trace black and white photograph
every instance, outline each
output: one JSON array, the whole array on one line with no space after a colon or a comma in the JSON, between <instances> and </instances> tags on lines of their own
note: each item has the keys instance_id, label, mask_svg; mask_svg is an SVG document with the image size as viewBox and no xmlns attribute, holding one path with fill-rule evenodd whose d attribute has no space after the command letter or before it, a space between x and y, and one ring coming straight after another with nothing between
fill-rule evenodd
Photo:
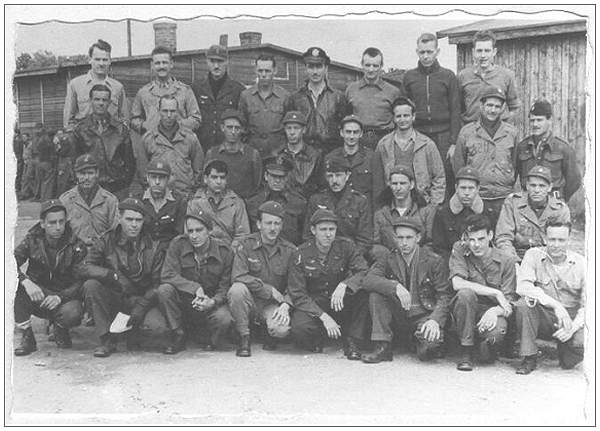
<instances>
[{"instance_id":1,"label":"black and white photograph","mask_svg":"<svg viewBox=\"0 0 600 431\"><path fill-rule=\"evenodd\" d=\"M596 426L595 289L595 92L596 38L595 5L105 5L4 5L5 61L4 262L4 426L146 425L177 426Z\"/></svg>"}]
</instances>

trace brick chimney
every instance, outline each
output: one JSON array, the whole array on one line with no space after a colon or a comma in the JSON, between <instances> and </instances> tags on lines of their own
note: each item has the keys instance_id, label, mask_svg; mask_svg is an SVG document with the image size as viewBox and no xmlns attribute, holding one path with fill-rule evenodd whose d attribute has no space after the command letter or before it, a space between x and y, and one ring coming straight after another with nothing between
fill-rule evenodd
<instances>
[{"instance_id":1,"label":"brick chimney","mask_svg":"<svg viewBox=\"0 0 600 431\"><path fill-rule=\"evenodd\" d=\"M155 46L162 46L166 47L170 49L174 52L176 51L176 32L177 24L173 22L158 22L153 24L155 35Z\"/></svg>"},{"instance_id":2,"label":"brick chimney","mask_svg":"<svg viewBox=\"0 0 600 431\"><path fill-rule=\"evenodd\" d=\"M262 33L258 32L244 32L239 34L240 41L240 45L243 46L252 46L261 45Z\"/></svg>"},{"instance_id":3,"label":"brick chimney","mask_svg":"<svg viewBox=\"0 0 600 431\"><path fill-rule=\"evenodd\" d=\"M221 34L219 38L219 45L226 47L228 46L228 35L226 34Z\"/></svg>"}]
</instances>

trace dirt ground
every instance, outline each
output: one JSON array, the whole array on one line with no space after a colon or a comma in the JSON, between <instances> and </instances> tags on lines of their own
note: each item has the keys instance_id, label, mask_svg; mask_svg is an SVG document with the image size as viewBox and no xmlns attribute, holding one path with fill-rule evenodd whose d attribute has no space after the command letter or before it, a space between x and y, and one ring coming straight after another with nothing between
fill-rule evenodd
<instances>
[{"instance_id":1,"label":"dirt ground","mask_svg":"<svg viewBox=\"0 0 600 431\"><path fill-rule=\"evenodd\" d=\"M471 373L460 373L455 368L455 358L451 357L422 364L411 354L396 352L393 362L371 365L346 360L339 345L329 345L323 354L306 354L285 343L275 352L264 352L259 343L254 343L251 358L237 358L231 345L228 351L206 352L194 345L176 356L164 356L156 343L140 352L126 352L124 344L119 345L119 352L106 359L92 358L91 353L94 346L91 328L80 327L73 330L74 349L60 351L46 339L41 320L35 323L38 351L28 357L12 357L10 303L6 306L5 371L5 424L220 424L435 425L589 425L595 423L594 390L594 373L587 383L583 365L569 371L561 370L551 355L542 360L538 370L528 376L517 376L513 370L519 361L504 359L492 366L479 366ZM21 240L26 229L36 221L37 209L36 204L25 204L22 209L15 240Z\"/></svg>"}]
</instances>

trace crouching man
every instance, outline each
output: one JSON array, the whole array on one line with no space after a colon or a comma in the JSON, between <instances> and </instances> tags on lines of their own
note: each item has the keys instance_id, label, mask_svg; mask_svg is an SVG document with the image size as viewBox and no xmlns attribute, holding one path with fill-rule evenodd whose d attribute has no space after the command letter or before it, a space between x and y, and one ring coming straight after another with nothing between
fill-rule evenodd
<instances>
[{"instance_id":1,"label":"crouching man","mask_svg":"<svg viewBox=\"0 0 600 431\"><path fill-rule=\"evenodd\" d=\"M546 247L531 248L525 254L518 274L517 291L522 297L516 305L517 332L521 335L520 353L523 358L522 364L517 368L517 374L530 374L536 367L537 346L535 342L536 338L557 339L559 363L563 369L571 369L583 360L584 354L585 280L586 261L583 256L568 249L571 227L570 222L548 222L546 229Z\"/></svg>"},{"instance_id":2,"label":"crouching man","mask_svg":"<svg viewBox=\"0 0 600 431\"><path fill-rule=\"evenodd\" d=\"M393 223L395 248L391 253L381 256L368 272L362 285L364 290L370 291L369 306L372 322L372 333L371 338L375 343L375 350L371 353L361 355L364 363L378 363L382 361L391 361L393 357L391 344L395 327L402 328L402 323L408 322L408 328L413 333L417 343L417 356L423 362L439 354L444 338L444 327L449 314L450 293L447 268L442 259L427 248L419 246L423 229L418 219L402 216L394 219Z\"/></svg>"},{"instance_id":3,"label":"crouching man","mask_svg":"<svg viewBox=\"0 0 600 431\"><path fill-rule=\"evenodd\" d=\"M31 325L31 314L54 321L54 338L58 348L70 348L72 344L68 328L79 325L83 311L80 295L81 282L75 275L75 267L82 262L86 255L86 247L73 232L67 220L66 208L59 200L49 200L41 204L40 222L31 228L24 239L16 248L14 252L19 273L19 279L14 306L16 333L14 354L18 356L27 355L36 350L36 342ZM21 272L21 266L28 262L26 273Z\"/></svg>"},{"instance_id":4,"label":"crouching man","mask_svg":"<svg viewBox=\"0 0 600 431\"><path fill-rule=\"evenodd\" d=\"M250 343L250 330L249 325L251 316L266 325L267 337L263 350L272 350L276 349L276 340L287 336L290 331L290 309L291 299L286 295L288 275L292 254L297 250L296 246L280 237L285 210L279 202L267 201L258 207L259 219L257 223L258 231L240 240L240 245L236 248L231 277L233 283L228 293L228 301L230 310L240 337L240 344L235 355L244 357L251 356Z\"/></svg>"},{"instance_id":5,"label":"crouching man","mask_svg":"<svg viewBox=\"0 0 600 431\"><path fill-rule=\"evenodd\" d=\"M187 212L185 219L185 234L175 237L168 247L161 275L161 284L158 289L159 297L159 306L171 331L171 340L163 353L172 355L186 348L186 337L207 324L210 331L210 341L206 346L206 350L214 350L233 321L226 303L227 295L230 285L233 253L229 246L221 240L210 237L212 222L210 216L201 210Z\"/></svg>"}]
</instances>

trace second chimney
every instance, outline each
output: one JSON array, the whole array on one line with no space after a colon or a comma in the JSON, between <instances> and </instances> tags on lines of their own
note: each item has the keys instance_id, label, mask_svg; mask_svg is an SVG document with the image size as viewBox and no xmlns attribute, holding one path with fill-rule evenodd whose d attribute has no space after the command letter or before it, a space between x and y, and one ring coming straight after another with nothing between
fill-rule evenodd
<instances>
[{"instance_id":1,"label":"second chimney","mask_svg":"<svg viewBox=\"0 0 600 431\"><path fill-rule=\"evenodd\" d=\"M253 45L253 46L262 44L261 43L262 35L262 33L258 32L244 32L239 34L240 41L240 45L242 46L246 46Z\"/></svg>"},{"instance_id":2,"label":"second chimney","mask_svg":"<svg viewBox=\"0 0 600 431\"><path fill-rule=\"evenodd\" d=\"M228 45L228 35L226 34L221 34L219 38L219 45L224 46L222 47L227 47Z\"/></svg>"},{"instance_id":3,"label":"second chimney","mask_svg":"<svg viewBox=\"0 0 600 431\"><path fill-rule=\"evenodd\" d=\"M169 48L172 52L176 52L176 32L177 24L172 22L158 22L153 24L155 35L155 46L163 46Z\"/></svg>"}]
</instances>

